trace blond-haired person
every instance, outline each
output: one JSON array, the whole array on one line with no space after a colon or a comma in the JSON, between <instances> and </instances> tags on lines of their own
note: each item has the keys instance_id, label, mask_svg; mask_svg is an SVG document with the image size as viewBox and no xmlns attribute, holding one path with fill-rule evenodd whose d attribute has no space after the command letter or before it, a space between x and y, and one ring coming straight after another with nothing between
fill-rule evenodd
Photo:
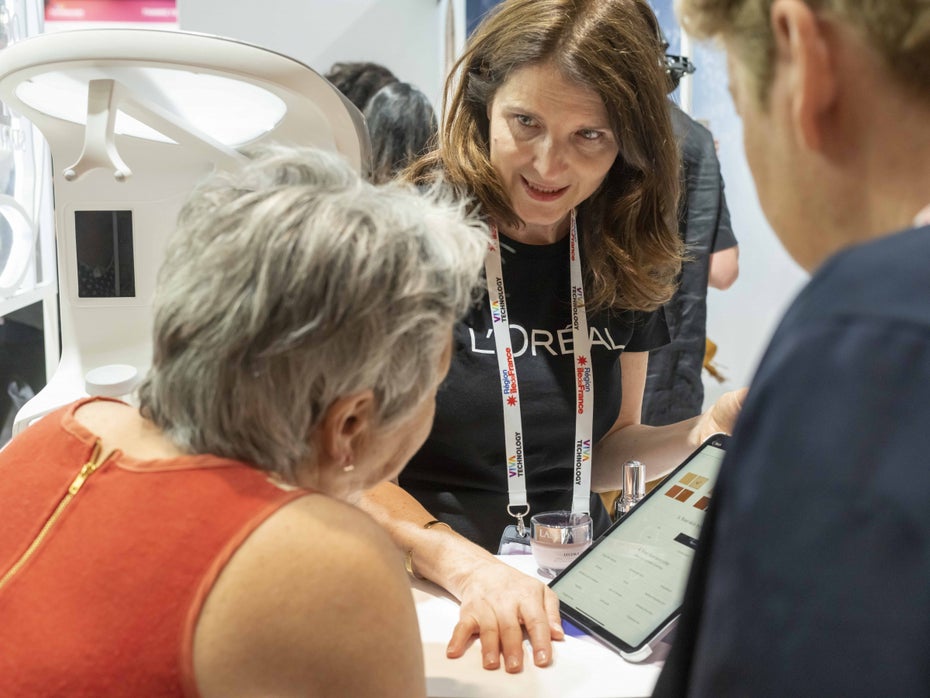
<instances>
[{"instance_id":1,"label":"blond-haired person","mask_svg":"<svg viewBox=\"0 0 930 698\"><path fill-rule=\"evenodd\" d=\"M655 694L662 696L926 696L930 682L927 659L930 648L930 469L926 468L930 437L930 3L924 0L681 0L679 8L685 27L695 35L720 37L728 55L731 93L743 121L745 149L762 207L785 248L813 276L781 322L753 380L702 535L679 628Z\"/></svg>"}]
</instances>

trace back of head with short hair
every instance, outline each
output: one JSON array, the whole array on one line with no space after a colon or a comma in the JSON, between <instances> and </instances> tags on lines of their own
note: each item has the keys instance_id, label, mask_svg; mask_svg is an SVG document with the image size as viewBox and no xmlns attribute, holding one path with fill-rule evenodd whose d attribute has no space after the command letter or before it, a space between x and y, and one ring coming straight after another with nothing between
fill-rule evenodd
<instances>
[{"instance_id":1,"label":"back of head with short hair","mask_svg":"<svg viewBox=\"0 0 930 698\"><path fill-rule=\"evenodd\" d=\"M372 62L338 62L333 64L328 73L324 77L328 80L362 112L371 98L382 87L397 81L397 77L385 66Z\"/></svg>"},{"instance_id":2,"label":"back of head with short hair","mask_svg":"<svg viewBox=\"0 0 930 698\"><path fill-rule=\"evenodd\" d=\"M825 15L832 15L849 24L873 47L886 63L892 75L918 98L930 101L930 3L926 0L803 0L814 10ZM771 0L676 0L676 7L684 29L697 38L721 37L730 43L755 80L759 101L764 103L774 72L774 40L770 22Z\"/></svg>"},{"instance_id":3,"label":"back of head with short hair","mask_svg":"<svg viewBox=\"0 0 930 698\"><path fill-rule=\"evenodd\" d=\"M139 392L141 410L182 450L236 458L293 480L296 466L312 462L311 435L327 408L339 397L371 388L379 406L375 422L384 427L404 418L436 384L438 356L445 347L453 323L473 300L487 246L487 229L442 189L419 192L409 185L393 184L377 187L361 180L340 157L313 150L274 146L254 152L255 160L239 171L215 174L198 187L184 206L158 278L155 306L153 366Z\"/></svg>"},{"instance_id":4,"label":"back of head with short hair","mask_svg":"<svg viewBox=\"0 0 930 698\"><path fill-rule=\"evenodd\" d=\"M395 82L380 89L370 100L364 111L371 139L372 151L372 180L377 183L388 181L417 157L427 151L433 144L438 129L434 110L429 100L420 90L405 82Z\"/></svg>"}]
</instances>

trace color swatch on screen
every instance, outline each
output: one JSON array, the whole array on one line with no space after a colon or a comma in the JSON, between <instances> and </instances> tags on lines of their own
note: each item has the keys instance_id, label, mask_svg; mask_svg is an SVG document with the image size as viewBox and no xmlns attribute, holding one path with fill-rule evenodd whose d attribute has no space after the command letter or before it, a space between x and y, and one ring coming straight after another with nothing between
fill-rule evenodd
<instances>
[{"instance_id":1,"label":"color swatch on screen","mask_svg":"<svg viewBox=\"0 0 930 698\"><path fill-rule=\"evenodd\" d=\"M710 496L704 496L696 502L693 506L701 510L706 510L709 504L710 500Z\"/></svg>"},{"instance_id":2,"label":"color swatch on screen","mask_svg":"<svg viewBox=\"0 0 930 698\"><path fill-rule=\"evenodd\" d=\"M679 478L678 483L665 492L666 496L681 502L687 501L695 492L708 482L708 478L692 472L687 472ZM706 509L709 502L709 494L700 499L693 506L702 510Z\"/></svg>"}]
</instances>

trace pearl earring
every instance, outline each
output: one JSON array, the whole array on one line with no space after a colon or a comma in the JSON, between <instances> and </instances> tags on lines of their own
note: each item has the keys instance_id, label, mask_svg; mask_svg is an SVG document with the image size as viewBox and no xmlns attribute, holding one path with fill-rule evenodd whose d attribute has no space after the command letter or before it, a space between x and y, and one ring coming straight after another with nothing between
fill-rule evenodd
<instances>
[{"instance_id":1,"label":"pearl earring","mask_svg":"<svg viewBox=\"0 0 930 698\"><path fill-rule=\"evenodd\" d=\"M354 464L349 464L343 467L343 472L347 473L352 472L355 468Z\"/></svg>"}]
</instances>

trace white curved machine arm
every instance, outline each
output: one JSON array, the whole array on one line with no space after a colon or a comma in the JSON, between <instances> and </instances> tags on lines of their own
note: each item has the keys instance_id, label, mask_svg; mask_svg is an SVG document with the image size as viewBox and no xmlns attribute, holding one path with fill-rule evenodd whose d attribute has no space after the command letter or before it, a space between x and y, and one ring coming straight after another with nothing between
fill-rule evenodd
<instances>
[{"instance_id":1,"label":"white curved machine arm","mask_svg":"<svg viewBox=\"0 0 930 698\"><path fill-rule=\"evenodd\" d=\"M14 422L14 434L45 413L85 394L122 395L129 393L146 373L151 362L152 303L156 274L181 205L197 181L216 168L234 167L245 159L242 150L263 141L313 146L341 153L360 173L368 175L370 148L363 116L333 86L306 65L270 50L215 36L145 29L99 29L63 32L32 37L0 51L0 100L35 124L48 141L52 155L60 301L62 353L59 366L46 387L20 410Z\"/></svg>"}]
</instances>

